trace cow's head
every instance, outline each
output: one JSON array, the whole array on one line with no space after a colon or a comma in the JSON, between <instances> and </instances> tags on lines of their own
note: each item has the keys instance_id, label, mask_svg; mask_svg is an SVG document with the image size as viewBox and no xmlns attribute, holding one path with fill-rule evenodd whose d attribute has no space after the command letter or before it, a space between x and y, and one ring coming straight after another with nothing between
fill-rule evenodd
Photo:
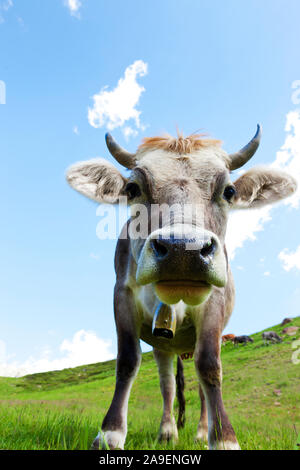
<instances>
[{"instance_id":1,"label":"cow's head","mask_svg":"<svg viewBox=\"0 0 300 470\"><path fill-rule=\"evenodd\" d=\"M224 287L227 279L227 259L224 241L229 210L243 208L257 208L280 200L292 194L296 188L296 182L291 176L275 169L258 167L249 170L233 182L231 172L243 166L254 154L260 142L261 130L259 125L257 131L251 141L237 153L229 155L221 148L219 141L204 139L198 135L174 138L169 136L163 137L146 138L135 154L131 154L120 147L109 134L105 135L109 151L120 164L131 170L129 177L125 177L112 165L101 158L75 164L68 170L67 179L71 186L84 195L100 203L117 203L121 196L126 196L135 216L144 213L144 230L146 217L147 234L142 230L143 237L130 237L132 255L136 263L136 280L139 285L154 284L157 296L165 303L174 304L181 300L190 305L197 305L207 299L213 286Z\"/></svg>"}]
</instances>

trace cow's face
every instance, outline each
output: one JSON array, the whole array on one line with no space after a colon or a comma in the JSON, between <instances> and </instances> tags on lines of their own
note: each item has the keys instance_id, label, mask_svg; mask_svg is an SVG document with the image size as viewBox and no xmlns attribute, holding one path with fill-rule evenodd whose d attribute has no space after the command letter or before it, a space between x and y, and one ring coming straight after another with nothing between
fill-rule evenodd
<instances>
[{"instance_id":1,"label":"cow's face","mask_svg":"<svg viewBox=\"0 0 300 470\"><path fill-rule=\"evenodd\" d=\"M136 263L136 280L139 285L154 284L157 296L165 303L174 304L181 300L190 305L200 304L208 298L213 286L224 287L227 279L227 260L224 242L229 210L233 208L258 207L281 199L290 195L296 188L296 184L292 177L276 170L264 168L251 169L234 182L229 171L243 165L243 153L248 152L247 159L252 156L258 145L256 140L233 156L227 155L220 147L218 142L191 138L168 139L161 138L147 139L134 156L122 151L108 136L108 145L115 157L120 161L120 155L125 158L127 167L131 168L131 175L125 179L115 167L103 160L94 160L77 164L69 169L67 178L70 185L85 195L100 202L117 202L121 196L127 196L132 212L132 221L129 225L129 233L132 255Z\"/></svg>"},{"instance_id":2,"label":"cow's face","mask_svg":"<svg viewBox=\"0 0 300 470\"><path fill-rule=\"evenodd\" d=\"M136 281L140 284L154 283L157 295L164 303L175 304L181 299L190 304L199 304L207 298L213 285L222 287L226 284L227 269L224 248L224 240L229 207L235 192L221 149L211 146L187 155L181 155L160 149L147 149L141 154L125 188L133 215L137 212L140 220L140 213L144 212L144 220L147 216L146 236L139 238L131 236L132 253L137 264ZM147 212L143 211L141 205L146 207Z\"/></svg>"}]
</instances>

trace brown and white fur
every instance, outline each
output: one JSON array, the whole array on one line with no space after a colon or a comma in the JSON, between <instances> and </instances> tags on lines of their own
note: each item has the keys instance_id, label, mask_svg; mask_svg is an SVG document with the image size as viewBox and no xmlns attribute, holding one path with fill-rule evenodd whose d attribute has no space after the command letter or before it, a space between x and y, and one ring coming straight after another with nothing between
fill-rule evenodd
<instances>
[{"instance_id":1,"label":"brown and white fur","mask_svg":"<svg viewBox=\"0 0 300 470\"><path fill-rule=\"evenodd\" d=\"M145 139L135 155L131 155L113 143L114 157L131 171L130 176L125 177L110 163L101 158L75 164L67 171L67 180L72 187L84 195L100 203L117 203L120 197L129 193L131 199L130 204L141 203L149 212L149 224L151 204L201 205L202 218L185 222L186 239L182 240L176 233L180 223L180 208L167 226L155 226L147 237L138 239L123 236L131 220L125 226L117 244L115 259L116 282L114 292L114 308L118 339L118 349L115 390L111 405L102 423L102 436L111 449L124 448L127 431L127 414L129 394L141 361L140 338L152 346L160 377L160 385L163 398L163 413L159 433L160 440L178 439L178 432L173 413L173 404L176 392L173 365L173 356L194 351L194 362L199 381L199 391L202 407L196 438L208 440L209 449L239 449L239 445L223 404L221 387L222 383L222 368L220 358L221 336L233 310L235 293L233 280L226 252L225 237L229 209L260 207L291 195L296 189L295 179L285 173L269 168L251 168L232 184L230 171L242 165L240 151L232 164L230 157L221 147L219 141L205 140L199 136L181 137L176 138L162 137ZM152 335L152 323L155 310L161 301L175 306L177 324L175 336L171 339L156 337ZM183 248L184 242L192 238L196 245L194 250L188 251ZM168 227L173 230L173 245L169 242L166 235ZM225 198L225 190L229 187L235 187L233 195ZM102 439L99 435L94 442L95 447L102 447ZM247 145L242 152L250 150Z\"/></svg>"}]
</instances>

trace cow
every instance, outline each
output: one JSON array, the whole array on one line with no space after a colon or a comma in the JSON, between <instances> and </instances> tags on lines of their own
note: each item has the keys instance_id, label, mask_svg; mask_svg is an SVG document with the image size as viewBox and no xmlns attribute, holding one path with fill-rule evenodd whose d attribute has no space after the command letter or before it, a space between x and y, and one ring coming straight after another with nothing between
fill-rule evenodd
<instances>
[{"instance_id":1,"label":"cow","mask_svg":"<svg viewBox=\"0 0 300 470\"><path fill-rule=\"evenodd\" d=\"M286 317L288 318L284 318L284 319L280 325L281 326L283 326L293 321L293 318Z\"/></svg>"},{"instance_id":2,"label":"cow","mask_svg":"<svg viewBox=\"0 0 300 470\"><path fill-rule=\"evenodd\" d=\"M289 326L291 327L287 327L282 330L282 334L288 335L291 336L295 335L299 329L299 327L297 326Z\"/></svg>"},{"instance_id":3,"label":"cow","mask_svg":"<svg viewBox=\"0 0 300 470\"><path fill-rule=\"evenodd\" d=\"M282 342L282 339L276 332L272 331L267 331L262 333L262 337L265 343L266 341L267 345L269 341L274 342Z\"/></svg>"},{"instance_id":4,"label":"cow","mask_svg":"<svg viewBox=\"0 0 300 470\"><path fill-rule=\"evenodd\" d=\"M107 160L100 158L77 163L68 169L66 177L70 186L85 196L99 203L117 204L126 198L132 214L120 233L115 254L116 281L114 291L114 308L118 342L115 389L111 404L103 420L101 431L94 441L94 448L124 449L127 431L127 418L129 394L141 360L140 339L152 346L159 373L163 404L163 414L159 431L159 441L177 440L178 432L173 413L173 405L175 394L175 379L173 371L173 357L193 351L201 402L201 411L196 438L207 440L210 449L239 449L238 441L223 404L221 388L222 374L220 355L222 331L228 322L233 309L235 292L225 244L225 236L228 217L231 209L259 208L287 197L296 190L296 182L293 177L275 168L257 167L246 171L233 182L231 173L247 163L258 148L261 137L261 128L258 124L256 133L247 145L237 152L229 154L222 148L220 141L198 134L185 137L178 132L177 138L167 135L145 138L134 154L121 147L110 134L106 133L106 143L109 151L116 161L131 172L124 174ZM147 228L140 236L136 235L139 213L143 212ZM163 207L173 207L169 217L164 217ZM185 207L197 207L196 215Z\"/></svg>"},{"instance_id":5,"label":"cow","mask_svg":"<svg viewBox=\"0 0 300 470\"><path fill-rule=\"evenodd\" d=\"M233 342L235 337L235 335L233 334L225 334L227 335L223 335L221 339L223 345L224 344L225 344L230 341Z\"/></svg>"},{"instance_id":6,"label":"cow","mask_svg":"<svg viewBox=\"0 0 300 470\"><path fill-rule=\"evenodd\" d=\"M233 342L235 345L238 344L245 344L249 342L253 343L253 339L250 337L246 335L241 335L243 336L235 336L233 340Z\"/></svg>"}]
</instances>

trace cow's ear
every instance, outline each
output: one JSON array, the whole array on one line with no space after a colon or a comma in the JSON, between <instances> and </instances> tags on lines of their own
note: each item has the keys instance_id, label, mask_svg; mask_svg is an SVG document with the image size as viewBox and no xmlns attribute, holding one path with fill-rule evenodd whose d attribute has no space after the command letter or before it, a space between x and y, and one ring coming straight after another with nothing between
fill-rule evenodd
<instances>
[{"instance_id":1,"label":"cow's ear","mask_svg":"<svg viewBox=\"0 0 300 470\"><path fill-rule=\"evenodd\" d=\"M236 194L233 201L233 208L239 209L246 208L258 208L268 204L274 203L291 195L296 191L297 187L296 180L291 176L283 171L264 167L255 167L242 175L234 184L236 190Z\"/></svg>"},{"instance_id":2,"label":"cow's ear","mask_svg":"<svg viewBox=\"0 0 300 470\"><path fill-rule=\"evenodd\" d=\"M103 159L99 158L77 163L73 165L67 170L66 178L70 186L85 196L100 203L117 203L120 196L124 194L124 189L128 180L111 164Z\"/></svg>"}]
</instances>

